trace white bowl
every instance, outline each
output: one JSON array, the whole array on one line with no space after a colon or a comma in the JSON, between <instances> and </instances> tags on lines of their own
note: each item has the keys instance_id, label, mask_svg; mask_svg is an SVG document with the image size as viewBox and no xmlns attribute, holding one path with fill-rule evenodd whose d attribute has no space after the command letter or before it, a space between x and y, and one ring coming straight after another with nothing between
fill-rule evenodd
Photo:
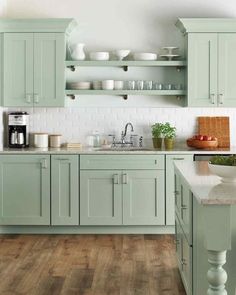
<instances>
[{"instance_id":1,"label":"white bowl","mask_svg":"<svg viewBox=\"0 0 236 295\"><path fill-rule=\"evenodd\" d=\"M145 61L152 60L156 60L157 58L157 54L153 53L134 53L133 56L134 60L138 60L140 61L144 60Z\"/></svg>"},{"instance_id":2,"label":"white bowl","mask_svg":"<svg viewBox=\"0 0 236 295\"><path fill-rule=\"evenodd\" d=\"M99 61L105 60L109 60L109 52L90 52L89 54L90 60Z\"/></svg>"},{"instance_id":3,"label":"white bowl","mask_svg":"<svg viewBox=\"0 0 236 295\"><path fill-rule=\"evenodd\" d=\"M221 181L224 182L228 183L232 182L236 182L236 166L232 166L218 165L210 164L209 162L208 166L211 173L216 175L222 178Z\"/></svg>"},{"instance_id":4,"label":"white bowl","mask_svg":"<svg viewBox=\"0 0 236 295\"><path fill-rule=\"evenodd\" d=\"M119 60L123 60L123 58L127 57L130 52L130 50L126 50L124 49L122 50L115 50L114 53L118 59Z\"/></svg>"}]
</instances>

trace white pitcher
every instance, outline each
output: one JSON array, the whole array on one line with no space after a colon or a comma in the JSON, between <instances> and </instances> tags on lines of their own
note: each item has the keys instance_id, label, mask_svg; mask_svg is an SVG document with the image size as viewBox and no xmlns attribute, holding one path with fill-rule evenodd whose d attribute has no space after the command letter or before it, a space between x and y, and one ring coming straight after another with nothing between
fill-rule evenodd
<instances>
[{"instance_id":1,"label":"white pitcher","mask_svg":"<svg viewBox=\"0 0 236 295\"><path fill-rule=\"evenodd\" d=\"M69 45L68 48L72 59L75 60L84 60L85 58L84 45L86 44L80 43L76 43L78 44Z\"/></svg>"}]
</instances>

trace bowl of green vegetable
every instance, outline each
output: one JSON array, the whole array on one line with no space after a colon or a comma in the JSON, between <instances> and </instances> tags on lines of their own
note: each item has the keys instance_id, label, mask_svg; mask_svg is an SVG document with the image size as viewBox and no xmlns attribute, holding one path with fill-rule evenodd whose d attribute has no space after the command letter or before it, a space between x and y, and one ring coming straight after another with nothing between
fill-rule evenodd
<instances>
[{"instance_id":1,"label":"bowl of green vegetable","mask_svg":"<svg viewBox=\"0 0 236 295\"><path fill-rule=\"evenodd\" d=\"M209 165L209 169L211 173L221 177L221 181L225 183L229 183L236 182L236 155L231 155L229 156L215 156L211 158L208 165Z\"/></svg>"}]
</instances>

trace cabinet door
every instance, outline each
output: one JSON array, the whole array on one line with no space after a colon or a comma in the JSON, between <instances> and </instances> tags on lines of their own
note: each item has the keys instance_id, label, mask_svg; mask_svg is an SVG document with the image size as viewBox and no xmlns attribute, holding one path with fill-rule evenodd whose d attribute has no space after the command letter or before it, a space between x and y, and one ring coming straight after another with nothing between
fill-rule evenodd
<instances>
[{"instance_id":1,"label":"cabinet door","mask_svg":"<svg viewBox=\"0 0 236 295\"><path fill-rule=\"evenodd\" d=\"M33 82L33 33L5 33L3 43L4 41L4 75L3 106L32 106Z\"/></svg>"},{"instance_id":2,"label":"cabinet door","mask_svg":"<svg viewBox=\"0 0 236 295\"><path fill-rule=\"evenodd\" d=\"M122 186L120 183L120 171L106 170L88 170L80 172L80 225L122 225Z\"/></svg>"},{"instance_id":3,"label":"cabinet door","mask_svg":"<svg viewBox=\"0 0 236 295\"><path fill-rule=\"evenodd\" d=\"M65 66L64 62L65 58L65 41L64 34L60 33L35 33L34 36L34 102L35 106L56 107L63 107L65 99Z\"/></svg>"},{"instance_id":4,"label":"cabinet door","mask_svg":"<svg viewBox=\"0 0 236 295\"><path fill-rule=\"evenodd\" d=\"M204 106L217 106L217 66L218 62L217 55L217 33L190 33L188 36L188 106L197 106L195 107Z\"/></svg>"},{"instance_id":5,"label":"cabinet door","mask_svg":"<svg viewBox=\"0 0 236 295\"><path fill-rule=\"evenodd\" d=\"M123 224L128 225L165 225L165 211L164 188L164 170L155 170L157 171L145 170L139 171L139 170L132 171L122 171L123 197Z\"/></svg>"},{"instance_id":6,"label":"cabinet door","mask_svg":"<svg viewBox=\"0 0 236 295\"><path fill-rule=\"evenodd\" d=\"M192 248L193 247L189 246L188 242L183 233L182 234L182 242L181 240L182 246L182 270L181 268L182 276L183 284L184 284L187 295L192 295Z\"/></svg>"},{"instance_id":7,"label":"cabinet door","mask_svg":"<svg viewBox=\"0 0 236 295\"><path fill-rule=\"evenodd\" d=\"M174 225L175 223L175 217L174 211L175 213L175 194L177 194L177 190L175 190L175 185L174 164L173 166L174 161L178 161L182 160L191 161L193 160L193 155L184 155L180 154L182 155L166 155L166 225Z\"/></svg>"},{"instance_id":8,"label":"cabinet door","mask_svg":"<svg viewBox=\"0 0 236 295\"><path fill-rule=\"evenodd\" d=\"M51 200L51 207L52 217L51 219L52 225L79 225L79 157L76 155L56 155L51 157L51 186L52 184L51 193L52 191Z\"/></svg>"},{"instance_id":9,"label":"cabinet door","mask_svg":"<svg viewBox=\"0 0 236 295\"><path fill-rule=\"evenodd\" d=\"M2 98L3 98L3 35L4 34L0 33L0 69L2 69L0 72L0 106L2 106L3 102Z\"/></svg>"},{"instance_id":10,"label":"cabinet door","mask_svg":"<svg viewBox=\"0 0 236 295\"><path fill-rule=\"evenodd\" d=\"M218 100L219 106L226 107L236 107L236 85L235 80L236 58L235 54L236 50L236 33L223 33L218 35L219 37L219 68L218 73L219 77Z\"/></svg>"},{"instance_id":11,"label":"cabinet door","mask_svg":"<svg viewBox=\"0 0 236 295\"><path fill-rule=\"evenodd\" d=\"M27 155L22 155L18 156L12 155L4 155L0 157L0 180L1 184L0 195L0 225L50 225L50 156L46 155L35 155L31 156Z\"/></svg>"}]
</instances>

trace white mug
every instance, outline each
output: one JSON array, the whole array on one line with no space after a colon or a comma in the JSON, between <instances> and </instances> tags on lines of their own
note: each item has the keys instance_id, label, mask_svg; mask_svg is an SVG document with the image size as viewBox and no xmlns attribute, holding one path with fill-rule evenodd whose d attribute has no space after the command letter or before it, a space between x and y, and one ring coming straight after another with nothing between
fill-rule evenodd
<instances>
[{"instance_id":1,"label":"white mug","mask_svg":"<svg viewBox=\"0 0 236 295\"><path fill-rule=\"evenodd\" d=\"M103 80L102 83L102 89L105 90L113 90L114 88L114 80Z\"/></svg>"}]
</instances>

